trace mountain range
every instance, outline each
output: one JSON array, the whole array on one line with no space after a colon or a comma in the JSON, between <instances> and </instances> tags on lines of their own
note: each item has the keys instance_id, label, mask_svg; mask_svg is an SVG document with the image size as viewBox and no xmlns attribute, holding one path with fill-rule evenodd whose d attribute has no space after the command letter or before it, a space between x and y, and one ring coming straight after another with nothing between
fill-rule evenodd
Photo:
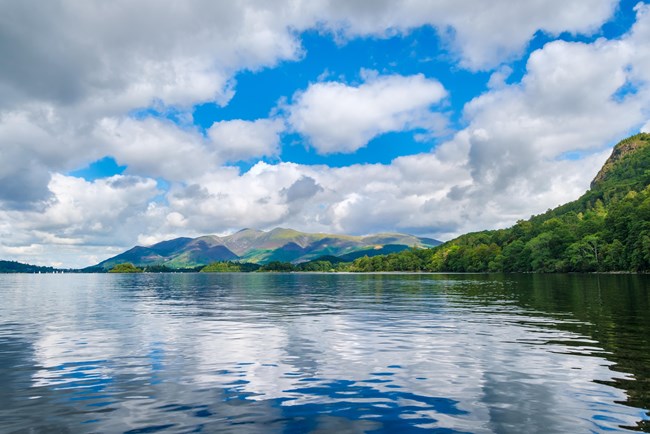
<instances>
[{"instance_id":1,"label":"mountain range","mask_svg":"<svg viewBox=\"0 0 650 434\"><path fill-rule=\"evenodd\" d=\"M253 229L244 229L227 236L206 235L194 238L183 237L165 241L149 246L136 246L118 255L101 262L92 268L107 270L121 263L131 263L139 267L162 265L169 268L185 268L201 266L220 261L237 261L264 264L275 261L298 263L313 260L323 256L333 256L349 262L364 255L373 256L403 251L412 247L429 248L442 244L438 240L397 233L384 233L365 236L355 236L318 233L307 233L285 228L277 228L267 231Z\"/></svg>"}]
</instances>

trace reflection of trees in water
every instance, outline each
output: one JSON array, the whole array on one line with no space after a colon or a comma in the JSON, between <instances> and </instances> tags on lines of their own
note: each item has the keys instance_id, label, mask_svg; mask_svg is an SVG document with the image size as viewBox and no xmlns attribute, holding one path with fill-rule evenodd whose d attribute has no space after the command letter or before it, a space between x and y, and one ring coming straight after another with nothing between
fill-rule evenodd
<instances>
[{"instance_id":1,"label":"reflection of trees in water","mask_svg":"<svg viewBox=\"0 0 650 434\"><path fill-rule=\"evenodd\" d=\"M632 374L633 378L620 375L613 380L600 382L626 391L628 397L624 404L637 408L650 409L650 277L635 275L562 275L517 274L513 275L481 275L471 276L477 283L456 287L462 296L482 299L487 302L499 303L504 299L513 300L518 306L558 320L552 327L590 337L606 351L602 356L615 363L610 369L627 374ZM491 291L485 292L481 281L490 282L501 281L499 286L490 285ZM637 428L650 433L650 422L640 421ZM446 275L445 278L460 279L462 275Z\"/></svg>"}]
</instances>

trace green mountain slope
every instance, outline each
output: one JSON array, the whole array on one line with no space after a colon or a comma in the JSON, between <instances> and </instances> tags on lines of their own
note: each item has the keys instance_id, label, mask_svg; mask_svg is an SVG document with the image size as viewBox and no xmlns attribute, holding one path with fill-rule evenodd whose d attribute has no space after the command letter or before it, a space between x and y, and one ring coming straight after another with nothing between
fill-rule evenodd
<instances>
[{"instance_id":1,"label":"green mountain slope","mask_svg":"<svg viewBox=\"0 0 650 434\"><path fill-rule=\"evenodd\" d=\"M268 232L252 229L244 229L234 234L222 237L211 235L194 238L179 238L158 243L148 247L138 246L106 260L91 268L108 270L118 264L127 262L139 267L158 265L174 268L189 268L221 261L237 261L264 264L277 261L298 263L305 262L324 256L339 256L350 255L360 251L372 252L381 251L385 253L405 250L411 247L432 247L441 243L436 240L408 235L390 233L361 236L336 235L320 233L307 233L285 228L276 228Z\"/></svg>"},{"instance_id":2,"label":"green mountain slope","mask_svg":"<svg viewBox=\"0 0 650 434\"><path fill-rule=\"evenodd\" d=\"M461 236L434 249L404 252L390 255L357 259L352 266L352 271L379 271L412 270L470 272L500 271L513 272L650 271L650 156L650 134L642 133L621 141L613 150L612 154L594 179L589 190L578 199L525 221L520 221L509 229L472 233Z\"/></svg>"},{"instance_id":3,"label":"green mountain slope","mask_svg":"<svg viewBox=\"0 0 650 434\"><path fill-rule=\"evenodd\" d=\"M187 268L206 264L217 261L224 261L238 259L237 255L224 246L220 238L213 236L207 236L194 239L190 238L179 238L158 243L148 247L136 246L116 256L101 262L92 268L108 270L121 263L131 263L139 267L162 265L172 268Z\"/></svg>"}]
</instances>

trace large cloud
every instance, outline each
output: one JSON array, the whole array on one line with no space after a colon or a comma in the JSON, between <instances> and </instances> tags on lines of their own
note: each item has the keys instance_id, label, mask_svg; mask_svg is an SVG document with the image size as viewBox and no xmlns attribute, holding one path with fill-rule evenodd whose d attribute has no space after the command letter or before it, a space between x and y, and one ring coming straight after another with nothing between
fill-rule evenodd
<instances>
[{"instance_id":1,"label":"large cloud","mask_svg":"<svg viewBox=\"0 0 650 434\"><path fill-rule=\"evenodd\" d=\"M274 165L259 163L245 175L222 165L227 161L277 154L283 120L226 120L217 123L205 134L191 126L156 118L132 118L128 113L154 105L159 112L190 110L195 103L210 101L225 105L237 89L233 76L242 69L258 69L301 58L300 32L314 28L335 34L341 42L361 36L385 37L424 25L433 25L462 68L489 69L520 55L536 31L592 33L613 13L614 0L456 2L415 0L398 3L383 1L196 2L184 4L146 1L81 3L62 0L52 2L3 2L0 6L0 51L4 60L0 73L0 254L33 262L63 261L66 265L88 265L138 241L145 243L174 236L228 231L247 226L266 228L281 224L301 229L360 233L381 230L403 230L446 238L469 230L503 226L572 198L584 191L612 142L648 122L649 6L637 6L638 21L630 33L616 41L600 40L592 44L554 42L531 54L523 80L507 84L508 68L498 69L488 90L465 107L465 128L431 153L402 157L386 165L357 165L340 168L282 163ZM289 125L306 136L321 153L353 151L383 132L417 128L437 130L439 119L429 109L445 95L438 81L419 75L368 77L359 85L330 82L315 83L295 96L289 108ZM91 182L60 175L109 154L128 167L128 175ZM170 193L158 198L155 177L171 181ZM337 110L325 110L328 98Z\"/></svg>"},{"instance_id":2,"label":"large cloud","mask_svg":"<svg viewBox=\"0 0 650 434\"><path fill-rule=\"evenodd\" d=\"M242 69L271 66L284 59L296 59L301 53L299 40L290 28L296 13L289 8L272 6L262 2L222 2L200 1L184 4L172 2L165 4L146 0L133 2L89 2L81 4L73 1L57 0L46 4L38 2L1 2L0 7L0 50L4 64L0 71L0 151L3 157L0 167L0 198L5 206L18 207L32 206L50 196L47 188L51 172L67 172L116 151L133 171L177 178L178 169L172 168L161 157L144 162L141 150L132 149L145 141L149 156L161 156L169 151L170 140L179 143L178 134L161 123L151 121L138 123L122 120L130 111L154 105L163 108L173 105L186 109L199 102L211 101L225 105L233 95L233 74ZM183 150L194 150L198 145L193 136L189 142L171 153L176 154ZM138 135L132 143L124 143L132 135ZM209 156L200 163L208 164L213 156ZM164 167L153 167L158 162Z\"/></svg>"},{"instance_id":3,"label":"large cloud","mask_svg":"<svg viewBox=\"0 0 650 434\"><path fill-rule=\"evenodd\" d=\"M262 2L222 2L200 1L189 3L143 1L87 2L80 4L74 1L60 0L44 4L32 1L3 3L0 21L0 49L5 60L0 77L0 89L8 98L3 98L2 104L15 104L20 101L37 99L69 104L85 101L89 105L108 105L117 110L149 105L154 98L169 104L189 104L201 101L226 102L229 98L227 83L231 73L239 69L272 65L280 59L294 58L299 52L299 43L286 27L293 21L284 7L277 8Z\"/></svg>"},{"instance_id":4,"label":"large cloud","mask_svg":"<svg viewBox=\"0 0 650 434\"><path fill-rule=\"evenodd\" d=\"M298 60L302 54L299 36L301 31L312 28L333 32L345 39L370 35L382 37L424 25L434 25L467 67L482 68L497 64L522 50L535 30L589 32L596 28L611 14L613 0L597 0L587 5L580 0L545 2L433 2L418 0L401 3L333 0L264 2L253 0L233 2L194 1L190 3L140 1L86 2L55 0L47 3L28 1L0 3L0 52L4 61L0 73L0 149L3 159L0 169L0 198L6 206L23 207L47 198L50 172L67 172L108 154L104 143L89 134L105 126L103 118L123 118L128 112L155 104L160 107L179 106L186 109L199 102L227 103L234 93L233 75L238 71L272 66L283 60ZM122 149L120 155L127 165L144 168L139 153ZM135 127L131 122L115 121L114 127L125 127L124 135L133 134ZM169 140L160 140L161 147L150 151L155 155L166 151ZM240 144L260 150L259 142L248 140ZM140 124L139 129L158 127L155 122ZM142 135L155 136L160 132L143 130ZM239 150L231 150L229 158L239 158ZM151 172L169 173L168 167ZM108 149L115 145L115 140L110 140ZM17 135L15 125L23 126Z\"/></svg>"},{"instance_id":5,"label":"large cloud","mask_svg":"<svg viewBox=\"0 0 650 434\"><path fill-rule=\"evenodd\" d=\"M548 183L547 167L562 159L572 158L602 150L613 141L624 136L633 128L642 122L642 106L648 102L636 95L629 95L618 100L613 96L625 83L628 60L627 49L618 42L600 42L590 45L576 43L554 42L533 53L528 62L528 72L521 83L494 90L477 98L467 105L465 112L470 124L467 130L470 134L469 163L476 183L495 192L503 192L519 180L530 183L531 190L542 188Z\"/></svg>"},{"instance_id":6,"label":"large cloud","mask_svg":"<svg viewBox=\"0 0 650 434\"><path fill-rule=\"evenodd\" d=\"M479 0L467 1L445 0L441 1L413 0L398 3L387 1L362 1L330 0L326 11L320 11L328 17L324 25L348 37L372 34L383 35L407 31L412 28L428 24L435 27L460 60L463 66L472 69L488 69L520 53L538 30L557 35L563 32L578 33L593 33L612 14L617 4L616 0L598 0L587 2L579 0L531 0L523 2L515 2L508 0L483 1Z\"/></svg>"},{"instance_id":7,"label":"large cloud","mask_svg":"<svg viewBox=\"0 0 650 434\"><path fill-rule=\"evenodd\" d=\"M149 176L160 177L174 181L181 181L195 173L202 173L217 165L219 159L207 146L201 134L191 127L181 128L169 121L152 118L137 120L129 118L122 119L106 118L98 122L98 127L94 133L97 140L104 144L106 155L112 155L121 163L128 164L129 170L134 173L143 173Z\"/></svg>"},{"instance_id":8,"label":"large cloud","mask_svg":"<svg viewBox=\"0 0 650 434\"><path fill-rule=\"evenodd\" d=\"M285 128L283 120L278 119L274 120L268 119L260 119L253 121L236 120L216 122L208 129L208 135L217 153L226 161L232 161L247 160L256 157L271 156L279 153L280 135Z\"/></svg>"},{"instance_id":9,"label":"large cloud","mask_svg":"<svg viewBox=\"0 0 650 434\"><path fill-rule=\"evenodd\" d=\"M430 234L445 238L467 231L508 225L517 220L575 198L583 192L609 153L610 144L643 125L649 105L647 84L635 71L644 61L638 49L640 30L647 26L645 8L640 8L638 22L631 33L617 40L599 40L591 44L559 42L549 44L531 54L523 80L510 84L504 83L508 71L499 71L491 83L493 87L467 105L465 111L467 127L432 153L401 157L386 165L357 165L341 168L284 163L276 165L260 164L242 176L209 175L197 181L197 185L177 189L171 195L170 206L182 213L192 226L207 231L225 230L245 226L270 227L279 223L310 230L329 230L358 233L394 229ZM309 188L297 210L288 202L286 192L303 184ZM635 82L634 91L624 92L631 81ZM334 129L343 121L338 119L330 125Z\"/></svg>"},{"instance_id":10,"label":"large cloud","mask_svg":"<svg viewBox=\"0 0 650 434\"><path fill-rule=\"evenodd\" d=\"M114 254L117 250L114 246L130 245L141 230L154 198L160 193L154 180L139 177L119 175L89 182L79 178L54 174L49 184L49 190L53 193L44 211L29 210L25 211L0 210L1 232L0 253L36 263L43 263L42 257L50 258L49 264L83 266L92 264L98 259Z\"/></svg>"},{"instance_id":11,"label":"large cloud","mask_svg":"<svg viewBox=\"0 0 650 434\"><path fill-rule=\"evenodd\" d=\"M429 110L431 105L438 102L446 95L446 91L438 81L426 78L421 74L407 77L396 75L378 77L372 76L364 83L356 87L336 82L326 82L313 84L305 91L294 96L294 102L290 109L289 121L294 130L307 137L319 153L352 152L364 146L373 138L385 132L398 131L422 128L435 131L444 128L444 120Z\"/></svg>"},{"instance_id":12,"label":"large cloud","mask_svg":"<svg viewBox=\"0 0 650 434\"><path fill-rule=\"evenodd\" d=\"M612 0L555 0L470 2L413 0L407 2L330 0L265 2L253 0L233 2L194 1L189 3L159 2L150 0L79 3L71 0L59 0L46 3L29 0L18 2L3 2L0 15L0 49L4 60L0 75L1 104L10 107L22 101L45 100L67 105L86 100L95 107L99 104L121 110L148 105L154 98L169 104L189 104L199 101L228 101L229 95L227 83L233 71L243 68L258 68L300 55L300 44L294 32L317 26L351 37L369 35L387 35L426 25L435 26L468 67L490 67L521 51L536 31L584 33L596 30L612 14L616 2Z\"/></svg>"},{"instance_id":13,"label":"large cloud","mask_svg":"<svg viewBox=\"0 0 650 434\"><path fill-rule=\"evenodd\" d=\"M170 181L184 181L199 177L208 172L214 171L226 162L245 160L278 154L280 136L284 128L284 121L277 119L260 119L253 121L236 120L216 122L207 131L205 136L193 126L180 127L172 121L149 117L141 120L130 118L105 118L98 122L98 127L92 132L94 139L103 144L105 154L112 155L121 163L128 165L128 172L163 178Z\"/></svg>"}]
</instances>

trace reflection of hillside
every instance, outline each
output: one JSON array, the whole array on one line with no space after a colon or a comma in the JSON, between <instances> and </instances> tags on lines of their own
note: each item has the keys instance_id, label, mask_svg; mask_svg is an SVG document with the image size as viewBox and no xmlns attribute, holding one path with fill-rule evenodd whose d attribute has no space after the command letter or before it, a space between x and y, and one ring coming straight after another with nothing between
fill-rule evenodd
<instances>
[{"instance_id":1,"label":"reflection of hillside","mask_svg":"<svg viewBox=\"0 0 650 434\"><path fill-rule=\"evenodd\" d=\"M458 286L460 296L501 304L504 299L508 299L524 309L557 319L555 323L546 325L592 338L605 352L604 356L615 364L609 368L620 373L614 380L601 382L626 391L627 397L625 404L633 407L650 409L650 280L647 276L629 275L551 275L524 274L520 275L472 275L478 282L501 282L500 285L490 285L491 289L486 292L482 284ZM640 429L650 432L648 421L638 423ZM468 278L461 275L444 275L450 279Z\"/></svg>"}]
</instances>

